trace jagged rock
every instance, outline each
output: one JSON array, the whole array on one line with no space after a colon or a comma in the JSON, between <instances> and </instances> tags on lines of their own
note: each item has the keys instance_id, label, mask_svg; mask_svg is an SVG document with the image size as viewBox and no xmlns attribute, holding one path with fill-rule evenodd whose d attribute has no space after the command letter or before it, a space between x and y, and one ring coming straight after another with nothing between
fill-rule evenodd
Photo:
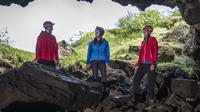
<instances>
[{"instance_id":1,"label":"jagged rock","mask_svg":"<svg viewBox=\"0 0 200 112\"><path fill-rule=\"evenodd\" d=\"M24 7L28 5L28 3L33 1L35 0L5 0L7 1L3 0L0 0L0 3L1 5L10 6L12 3L20 5Z\"/></svg>"},{"instance_id":2,"label":"jagged rock","mask_svg":"<svg viewBox=\"0 0 200 112\"><path fill-rule=\"evenodd\" d=\"M180 54L182 54L182 49L180 48L173 47L171 48L168 44L167 46L169 47L163 46L158 46L158 55L157 59L158 57L158 62L168 62L174 60L175 53ZM140 46L129 46L129 52L134 52L138 53L139 56Z\"/></svg>"},{"instance_id":3,"label":"jagged rock","mask_svg":"<svg viewBox=\"0 0 200 112\"><path fill-rule=\"evenodd\" d=\"M84 112L94 112L96 111L90 108L87 108L82 111Z\"/></svg>"},{"instance_id":4,"label":"jagged rock","mask_svg":"<svg viewBox=\"0 0 200 112\"><path fill-rule=\"evenodd\" d=\"M175 56L175 54L173 50L174 49L169 48L171 47L159 46L158 49L158 57L157 58L158 62L166 62L173 61Z\"/></svg>"},{"instance_id":5,"label":"jagged rock","mask_svg":"<svg viewBox=\"0 0 200 112\"><path fill-rule=\"evenodd\" d=\"M0 59L0 65L1 67L5 67L6 69L10 69L14 68L14 65L12 64L8 61L1 58Z\"/></svg>"},{"instance_id":6,"label":"jagged rock","mask_svg":"<svg viewBox=\"0 0 200 112\"><path fill-rule=\"evenodd\" d=\"M196 112L200 112L200 104L193 110Z\"/></svg>"},{"instance_id":7,"label":"jagged rock","mask_svg":"<svg viewBox=\"0 0 200 112\"><path fill-rule=\"evenodd\" d=\"M192 56L194 52L195 43L194 45L195 41L195 29L192 27L190 27L190 30L187 36L187 39L185 44L183 48L183 53L189 56Z\"/></svg>"},{"instance_id":8,"label":"jagged rock","mask_svg":"<svg viewBox=\"0 0 200 112\"><path fill-rule=\"evenodd\" d=\"M173 42L178 42L185 43L187 36L187 35L189 32L189 27L185 25L181 24L171 32L166 34L162 39L162 41Z\"/></svg>"},{"instance_id":9,"label":"jagged rock","mask_svg":"<svg viewBox=\"0 0 200 112\"><path fill-rule=\"evenodd\" d=\"M193 108L189 103L183 102L182 103L181 108L182 112L193 112L194 109Z\"/></svg>"},{"instance_id":10,"label":"jagged rock","mask_svg":"<svg viewBox=\"0 0 200 112\"><path fill-rule=\"evenodd\" d=\"M173 106L175 110L179 112L193 112L194 109L193 108L188 102L186 102L182 99L177 96L173 93L167 100L165 103L168 105L172 106L172 108Z\"/></svg>"},{"instance_id":11,"label":"jagged rock","mask_svg":"<svg viewBox=\"0 0 200 112\"><path fill-rule=\"evenodd\" d=\"M140 49L140 46L129 46L129 52L135 52L139 53Z\"/></svg>"},{"instance_id":12,"label":"jagged rock","mask_svg":"<svg viewBox=\"0 0 200 112\"><path fill-rule=\"evenodd\" d=\"M191 25L192 25L196 24L200 22L200 14L198 12L200 11L199 4L200 2L197 0L191 0L193 1L187 0L176 0L176 3L180 11L182 16L187 23Z\"/></svg>"},{"instance_id":13,"label":"jagged rock","mask_svg":"<svg viewBox=\"0 0 200 112\"><path fill-rule=\"evenodd\" d=\"M9 110L9 107L20 105L14 109L21 107L21 109L27 109L24 104L30 103L31 106L33 104L45 108L44 104L51 107L53 106L58 107L62 109L73 110L78 110L94 105L98 103L102 97L103 91L103 85L99 83L88 82L79 80L53 68L28 62L25 63L18 69L10 71L1 76L0 77L0 92L1 90L0 99L0 110L2 109ZM31 112L30 107L28 111ZM17 112L20 110L14 110Z\"/></svg>"},{"instance_id":14,"label":"jagged rock","mask_svg":"<svg viewBox=\"0 0 200 112\"><path fill-rule=\"evenodd\" d=\"M200 50L200 46L199 48L200 44L200 30L196 29L193 27L192 27L189 34L188 35L188 39L185 45L184 46L183 53L189 56L192 56L194 60L196 63L196 64L200 65L200 52L199 54Z\"/></svg>"},{"instance_id":15,"label":"jagged rock","mask_svg":"<svg viewBox=\"0 0 200 112\"><path fill-rule=\"evenodd\" d=\"M173 92L183 98L193 98L200 97L199 95L200 89L198 86L198 84L196 80L186 79L182 79L178 78L176 79L172 79L171 82L171 88Z\"/></svg>"},{"instance_id":16,"label":"jagged rock","mask_svg":"<svg viewBox=\"0 0 200 112\"><path fill-rule=\"evenodd\" d=\"M180 18L173 18L169 21L167 20L162 22L161 27L167 28L169 30L178 22L180 22L184 19ZM162 34L161 32L160 36L164 36L163 32Z\"/></svg>"},{"instance_id":17,"label":"jagged rock","mask_svg":"<svg viewBox=\"0 0 200 112\"><path fill-rule=\"evenodd\" d=\"M182 103L178 100L180 100L178 96L177 96L173 93L166 101L165 103L168 105L170 105L174 107L178 104L180 105Z\"/></svg>"},{"instance_id":18,"label":"jagged rock","mask_svg":"<svg viewBox=\"0 0 200 112\"><path fill-rule=\"evenodd\" d=\"M124 71L128 76L133 76L134 72L134 70L135 64L133 63L128 62L124 61L116 60L110 60L110 67L116 69L120 69Z\"/></svg>"},{"instance_id":19,"label":"jagged rock","mask_svg":"<svg viewBox=\"0 0 200 112\"><path fill-rule=\"evenodd\" d=\"M76 62L73 66L69 66L66 71L63 67L61 70L62 71L67 73L71 73L69 74L77 78L83 80L81 79L85 79L89 77L89 73L88 75L86 68L79 62Z\"/></svg>"},{"instance_id":20,"label":"jagged rock","mask_svg":"<svg viewBox=\"0 0 200 112\"><path fill-rule=\"evenodd\" d=\"M74 49L64 40L60 42L58 42L58 46L59 50L58 48L59 56L60 59L65 59L70 56L74 53L75 53Z\"/></svg>"},{"instance_id":21,"label":"jagged rock","mask_svg":"<svg viewBox=\"0 0 200 112\"><path fill-rule=\"evenodd\" d=\"M183 48L176 47L172 47L172 48L175 52L175 54L181 55L183 50L181 49Z\"/></svg>"},{"instance_id":22,"label":"jagged rock","mask_svg":"<svg viewBox=\"0 0 200 112\"><path fill-rule=\"evenodd\" d=\"M148 109L148 112L173 112L173 108L169 106L159 103L155 103L157 104L153 104L152 106L146 108L147 111Z\"/></svg>"},{"instance_id":23,"label":"jagged rock","mask_svg":"<svg viewBox=\"0 0 200 112\"><path fill-rule=\"evenodd\" d=\"M120 75L121 76L126 76L127 75L123 70L119 69L114 69L110 67L107 68L107 73L108 79L114 81L118 81Z\"/></svg>"}]
</instances>

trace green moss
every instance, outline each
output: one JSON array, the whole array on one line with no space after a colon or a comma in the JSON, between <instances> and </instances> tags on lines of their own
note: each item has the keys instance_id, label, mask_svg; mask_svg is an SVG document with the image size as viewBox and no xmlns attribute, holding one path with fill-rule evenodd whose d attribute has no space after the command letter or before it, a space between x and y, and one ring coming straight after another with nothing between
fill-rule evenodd
<instances>
[{"instance_id":1,"label":"green moss","mask_svg":"<svg viewBox=\"0 0 200 112\"><path fill-rule=\"evenodd\" d=\"M35 54L30 52L25 51L14 48L8 45L6 45L2 43L0 43L0 48L1 58L8 61L16 67L22 66L21 65L25 62L27 61L31 61L35 58Z\"/></svg>"}]
</instances>

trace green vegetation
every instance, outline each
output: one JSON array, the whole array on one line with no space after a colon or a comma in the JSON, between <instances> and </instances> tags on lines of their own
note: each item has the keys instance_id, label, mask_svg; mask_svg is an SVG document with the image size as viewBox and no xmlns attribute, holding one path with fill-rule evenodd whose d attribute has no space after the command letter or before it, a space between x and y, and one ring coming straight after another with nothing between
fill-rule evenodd
<instances>
[{"instance_id":1,"label":"green vegetation","mask_svg":"<svg viewBox=\"0 0 200 112\"><path fill-rule=\"evenodd\" d=\"M175 48L180 48L182 49L184 44L180 42L179 43L175 42L168 42L162 41L162 39L167 33L171 32L177 27L181 24L183 25L187 25L184 20L183 20L179 11L176 11L170 16L162 19L157 11L145 11L138 14L134 14L129 12L126 16L119 19L117 24L116 24L118 28L111 29L107 29L104 36L108 41L110 45L111 57L111 59L126 60L128 60L132 62L137 62L138 58L138 52L133 52L129 51L129 47L132 46L140 46L141 42L143 39L143 34L142 30L143 26L147 25L147 24L152 26L154 27L154 31L152 34L152 36L156 37L159 44L159 46L167 46ZM61 64L65 67L72 66L75 62L80 61L84 66L86 62L87 51L89 43L95 37L94 32L90 32L84 36L79 40L72 44L72 46L75 50L77 54L73 54L69 59L63 60ZM182 55L180 55L176 54L175 57L174 61L170 62L166 62L160 63L159 62L158 67L171 66L179 66L179 67L187 72L192 74L193 69L195 65L194 66L194 61L189 57Z\"/></svg>"},{"instance_id":2,"label":"green vegetation","mask_svg":"<svg viewBox=\"0 0 200 112\"><path fill-rule=\"evenodd\" d=\"M120 34L118 36L122 38L136 38L141 37L141 34L143 30L142 30L145 25L150 25L154 27L159 26L160 26L161 17L160 17L158 12L156 11L145 11L147 12L143 12L139 14L135 14L128 12L127 16L123 17L119 19L117 25L121 30L120 29Z\"/></svg>"},{"instance_id":3,"label":"green vegetation","mask_svg":"<svg viewBox=\"0 0 200 112\"><path fill-rule=\"evenodd\" d=\"M3 41L0 41L0 42L0 57L1 61L4 61L9 63L15 67L17 67L21 66L24 62L28 61L32 61L34 59L35 55L36 54L20 50L12 47L1 42Z\"/></svg>"}]
</instances>

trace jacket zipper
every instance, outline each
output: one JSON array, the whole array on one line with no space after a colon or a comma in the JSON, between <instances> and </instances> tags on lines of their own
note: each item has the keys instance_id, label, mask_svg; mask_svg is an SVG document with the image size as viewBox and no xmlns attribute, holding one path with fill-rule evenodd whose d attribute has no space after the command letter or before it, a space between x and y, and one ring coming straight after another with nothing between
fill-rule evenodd
<instances>
[{"instance_id":1,"label":"jacket zipper","mask_svg":"<svg viewBox=\"0 0 200 112\"><path fill-rule=\"evenodd\" d=\"M145 59L146 51L146 44L145 42L144 54L144 61L145 63Z\"/></svg>"},{"instance_id":2,"label":"jacket zipper","mask_svg":"<svg viewBox=\"0 0 200 112\"><path fill-rule=\"evenodd\" d=\"M99 45L98 48L98 55L97 60L99 60Z\"/></svg>"},{"instance_id":3,"label":"jacket zipper","mask_svg":"<svg viewBox=\"0 0 200 112\"><path fill-rule=\"evenodd\" d=\"M150 54L152 60L152 52L150 50Z\"/></svg>"}]
</instances>

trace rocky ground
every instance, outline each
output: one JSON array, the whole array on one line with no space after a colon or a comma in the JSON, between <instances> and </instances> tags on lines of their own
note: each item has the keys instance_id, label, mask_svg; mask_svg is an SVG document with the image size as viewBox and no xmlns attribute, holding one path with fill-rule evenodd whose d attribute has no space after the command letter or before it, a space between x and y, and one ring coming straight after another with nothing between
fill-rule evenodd
<instances>
[{"instance_id":1,"label":"rocky ground","mask_svg":"<svg viewBox=\"0 0 200 112\"><path fill-rule=\"evenodd\" d=\"M1 92L0 97L0 109L4 112L37 112L41 111L46 112L68 112L72 111L83 112L141 112L145 111L152 112L200 112L200 90L198 81L194 78L188 76L184 71L179 68L166 68L157 73L155 87L155 102L146 107L144 103L146 92L145 83L146 85L146 77L144 77L141 86L143 88L142 97L142 102L135 104L134 101L134 93L132 85L132 78L135 64L123 61L116 60L112 60L111 65L108 69L108 79L106 83L102 83L94 82L90 81L90 77L87 81L82 81L72 75L66 71L62 71L56 70L52 68L31 63L25 63L22 67L18 69L12 70L0 76L0 88ZM80 73L78 75L86 75Z\"/></svg>"}]
</instances>

